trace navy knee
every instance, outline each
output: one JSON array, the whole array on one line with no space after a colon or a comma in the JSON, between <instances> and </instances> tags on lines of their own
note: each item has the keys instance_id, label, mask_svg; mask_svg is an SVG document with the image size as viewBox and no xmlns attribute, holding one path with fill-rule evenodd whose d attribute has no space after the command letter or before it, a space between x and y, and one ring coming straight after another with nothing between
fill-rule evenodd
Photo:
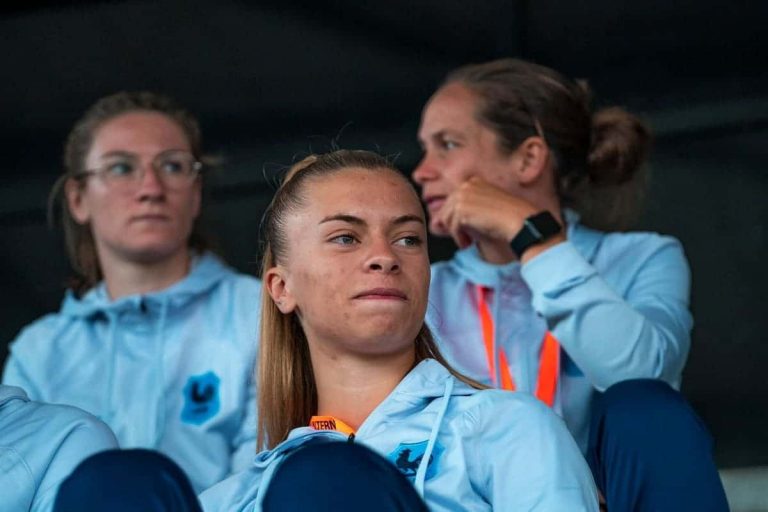
<instances>
[{"instance_id":1,"label":"navy knee","mask_svg":"<svg viewBox=\"0 0 768 512\"><path fill-rule=\"evenodd\" d=\"M60 486L54 506L54 512L84 512L102 510L109 510L117 512L131 510L142 510L150 512L199 512L200 508L196 496L186 475L171 459L160 453L143 449L111 450L95 454L82 462Z\"/></svg>"},{"instance_id":2,"label":"navy knee","mask_svg":"<svg viewBox=\"0 0 768 512\"><path fill-rule=\"evenodd\" d=\"M302 447L285 459L277 469L266 491L262 510L335 510L341 508L366 510L370 512L411 511L427 511L426 507L408 480L388 461L371 450L359 444L340 442L321 442ZM297 494L296 489L303 490Z\"/></svg>"},{"instance_id":3,"label":"navy knee","mask_svg":"<svg viewBox=\"0 0 768 512\"><path fill-rule=\"evenodd\" d=\"M648 436L663 435L667 437L677 432L697 436L698 442L711 443L711 438L705 425L682 395L665 382L653 379L635 379L620 382L610 387L598 398L594 408L593 424L621 425L622 430Z\"/></svg>"}]
</instances>

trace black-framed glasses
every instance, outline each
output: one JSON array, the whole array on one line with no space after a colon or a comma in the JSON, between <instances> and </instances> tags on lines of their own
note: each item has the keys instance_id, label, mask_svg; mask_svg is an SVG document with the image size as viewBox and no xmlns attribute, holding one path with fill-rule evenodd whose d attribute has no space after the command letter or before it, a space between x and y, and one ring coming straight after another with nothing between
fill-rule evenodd
<instances>
[{"instance_id":1,"label":"black-framed glasses","mask_svg":"<svg viewBox=\"0 0 768 512\"><path fill-rule=\"evenodd\" d=\"M95 176L102 180L108 187L122 189L131 189L138 186L143 180L146 172L146 166L142 165L137 154L126 152L115 152L105 156L96 168L82 171L75 176L81 179L90 176ZM160 182L169 189L180 189L189 186L196 178L204 166L191 152L184 150L170 150L158 154L151 160L151 166Z\"/></svg>"}]
</instances>

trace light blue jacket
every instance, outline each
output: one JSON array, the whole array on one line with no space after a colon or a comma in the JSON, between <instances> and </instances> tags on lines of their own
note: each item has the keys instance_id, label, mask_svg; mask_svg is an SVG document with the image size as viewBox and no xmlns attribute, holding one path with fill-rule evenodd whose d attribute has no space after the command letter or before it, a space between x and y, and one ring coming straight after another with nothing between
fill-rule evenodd
<instances>
[{"instance_id":1,"label":"light blue jacket","mask_svg":"<svg viewBox=\"0 0 768 512\"><path fill-rule=\"evenodd\" d=\"M46 512L51 510L60 484L82 460L95 453L117 447L117 441L107 426L91 415L73 407L37 403L30 401L23 390L16 387L0 385L0 512Z\"/></svg>"},{"instance_id":2,"label":"light blue jacket","mask_svg":"<svg viewBox=\"0 0 768 512\"><path fill-rule=\"evenodd\" d=\"M517 262L504 265L493 265L482 260L475 245L457 252L452 260L433 264L428 316L428 323L448 361L460 371L486 384L491 383L478 312L476 285L492 288L492 310L497 337L495 345L503 347L508 359L511 373L519 390L533 392L537 381L540 351L545 332L549 329L561 345L560 380L554 408L564 420L584 452L587 443L590 403L595 389L601 391L620 381L637 378L659 378L678 388L689 349L692 319L688 309L690 274L681 246L675 239L651 233L604 233L581 226L574 212L567 211L567 241L548 249L522 266Z\"/></svg>"},{"instance_id":3,"label":"light blue jacket","mask_svg":"<svg viewBox=\"0 0 768 512\"><path fill-rule=\"evenodd\" d=\"M255 393L252 381L258 335L260 284L257 279L235 273L209 253L194 259L189 276L162 291L110 300L103 283L79 299L68 292L60 312L48 315L25 328L13 343L3 378L4 383L23 387L34 400L72 405L96 415L111 427L123 448L145 447L155 449L171 457L182 467L198 491L206 488L248 464L255 454Z\"/></svg>"},{"instance_id":4,"label":"light blue jacket","mask_svg":"<svg viewBox=\"0 0 768 512\"><path fill-rule=\"evenodd\" d=\"M577 446L560 419L545 406L528 395L494 390L478 391L457 380L441 365L433 360L425 360L415 367L371 414L359 428L354 439L389 459L413 482L416 489L432 511L529 511L596 511L599 506L591 474ZM287 440L274 449L260 453L251 468L229 478L201 494L200 499L206 512L261 511L260 504L274 470L285 456L307 441L318 436L347 441L347 436L338 432L316 431L308 426L292 430Z\"/></svg>"}]
</instances>

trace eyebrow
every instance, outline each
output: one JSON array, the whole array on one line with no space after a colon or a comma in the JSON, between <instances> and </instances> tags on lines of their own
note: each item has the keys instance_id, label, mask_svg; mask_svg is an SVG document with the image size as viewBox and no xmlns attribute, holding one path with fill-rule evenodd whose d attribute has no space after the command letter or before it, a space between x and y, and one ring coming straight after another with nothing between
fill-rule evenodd
<instances>
[{"instance_id":1,"label":"eyebrow","mask_svg":"<svg viewBox=\"0 0 768 512\"><path fill-rule=\"evenodd\" d=\"M140 154L129 151L123 150L113 150L105 153L99 156L99 158L123 157L128 158L139 158L142 156ZM156 154L153 158L170 153L174 153L181 152L191 153L191 151L187 149L182 149L171 148L162 151Z\"/></svg>"},{"instance_id":2,"label":"eyebrow","mask_svg":"<svg viewBox=\"0 0 768 512\"><path fill-rule=\"evenodd\" d=\"M338 221L344 222L356 225L368 225L362 218L353 215L345 214L336 214L323 218L318 224L322 224L327 222ZM416 222L424 225L424 220L417 215L407 214L396 217L392 220L392 224L398 225L410 222Z\"/></svg>"},{"instance_id":3,"label":"eyebrow","mask_svg":"<svg viewBox=\"0 0 768 512\"><path fill-rule=\"evenodd\" d=\"M445 128L446 129L441 129L428 135L425 137L417 136L418 142L423 146L427 140L438 140L442 139L446 137L455 138L463 138L464 136L462 133L454 131L453 129Z\"/></svg>"},{"instance_id":4,"label":"eyebrow","mask_svg":"<svg viewBox=\"0 0 768 512\"><path fill-rule=\"evenodd\" d=\"M128 151L118 150L114 150L103 154L99 156L99 158L122 157L135 158L137 155L134 153Z\"/></svg>"}]
</instances>

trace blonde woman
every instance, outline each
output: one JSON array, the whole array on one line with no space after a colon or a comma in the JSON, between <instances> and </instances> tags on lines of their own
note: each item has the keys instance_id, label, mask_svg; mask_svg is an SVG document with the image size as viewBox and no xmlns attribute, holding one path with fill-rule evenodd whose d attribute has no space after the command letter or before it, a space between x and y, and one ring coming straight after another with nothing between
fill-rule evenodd
<instances>
[{"instance_id":1,"label":"blonde woman","mask_svg":"<svg viewBox=\"0 0 768 512\"><path fill-rule=\"evenodd\" d=\"M546 407L527 395L487 389L453 370L440 355L424 323L430 274L426 243L426 221L416 193L406 179L384 159L369 152L339 151L306 159L292 169L273 200L264 222L266 245L263 267L262 319L258 387L259 442L268 449L257 456L255 465L202 493L201 500L205 511L290 509L311 506L313 510L328 510L338 505L369 510L406 510L428 506L430 510L597 510L596 491L586 463L561 420ZM350 446L361 447L350 456Z\"/></svg>"}]
</instances>

